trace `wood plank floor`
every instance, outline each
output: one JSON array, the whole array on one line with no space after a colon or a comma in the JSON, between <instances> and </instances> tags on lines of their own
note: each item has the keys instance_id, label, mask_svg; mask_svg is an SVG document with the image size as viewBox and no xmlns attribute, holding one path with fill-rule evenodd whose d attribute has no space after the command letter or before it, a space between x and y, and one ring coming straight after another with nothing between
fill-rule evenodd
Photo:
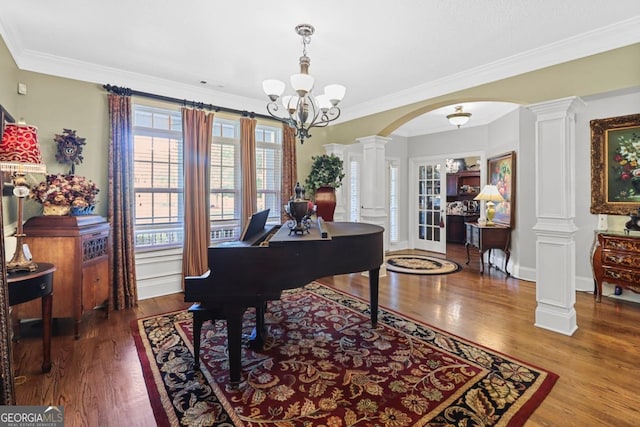
<instances>
[{"instance_id":1,"label":"wood plank floor","mask_svg":"<svg viewBox=\"0 0 640 427\"><path fill-rule=\"evenodd\" d=\"M460 246L448 245L448 257L459 262L464 268L458 273L440 276L423 276L389 273L380 280L380 304L459 336L557 373L561 377L550 394L527 422L526 426L640 426L640 400L638 396L640 357L640 305L603 298L602 304L595 304L591 294L578 293L576 307L579 330L571 337L534 327L535 284L506 277L502 271L492 269L479 276L478 255L473 255L469 266L465 265L466 255ZM131 334L130 322L139 317L185 308L181 293L140 302L136 309L113 312L108 321L100 311L85 316L79 340L73 340L72 322L57 321L52 353L53 370L47 374L40 373L41 357L41 341L27 323L22 325L23 337L14 347L15 372L26 380L16 388L18 405L65 405L65 426L151 426L155 425L134 343ZM368 299L367 279L358 274L329 277L321 281Z\"/></svg>"}]
</instances>

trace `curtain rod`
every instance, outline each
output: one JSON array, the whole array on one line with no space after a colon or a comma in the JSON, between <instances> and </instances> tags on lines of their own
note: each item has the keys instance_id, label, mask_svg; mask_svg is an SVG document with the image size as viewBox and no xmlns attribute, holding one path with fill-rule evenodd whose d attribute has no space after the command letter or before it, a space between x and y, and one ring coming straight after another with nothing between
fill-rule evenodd
<instances>
[{"instance_id":1,"label":"curtain rod","mask_svg":"<svg viewBox=\"0 0 640 427\"><path fill-rule=\"evenodd\" d=\"M260 118L278 121L286 123L284 120L280 120L271 116L264 115L244 110L239 110L207 104L201 102L186 100L144 92L133 90L132 89L105 84L103 87L107 92L128 96L138 96L182 105L188 107L203 109L207 109L212 111L219 112L219 111L237 114L247 117L254 118Z\"/></svg>"}]
</instances>

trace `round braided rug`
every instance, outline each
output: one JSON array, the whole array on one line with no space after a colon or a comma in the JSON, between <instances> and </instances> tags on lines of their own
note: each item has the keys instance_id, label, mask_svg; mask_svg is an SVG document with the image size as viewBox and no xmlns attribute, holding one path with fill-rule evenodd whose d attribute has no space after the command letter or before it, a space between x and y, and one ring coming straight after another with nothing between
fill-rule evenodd
<instances>
[{"instance_id":1,"label":"round braided rug","mask_svg":"<svg viewBox=\"0 0 640 427\"><path fill-rule=\"evenodd\" d=\"M454 273L462 268L456 262L446 259L429 256L413 254L394 254L386 257L386 267L388 271L403 273L425 275L437 275Z\"/></svg>"}]
</instances>

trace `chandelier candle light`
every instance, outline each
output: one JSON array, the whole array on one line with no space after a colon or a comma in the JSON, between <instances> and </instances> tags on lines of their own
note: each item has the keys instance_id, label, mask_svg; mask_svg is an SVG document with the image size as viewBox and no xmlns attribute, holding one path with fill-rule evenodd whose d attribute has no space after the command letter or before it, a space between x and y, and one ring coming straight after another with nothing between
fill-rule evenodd
<instances>
[{"instance_id":1,"label":"chandelier candle light","mask_svg":"<svg viewBox=\"0 0 640 427\"><path fill-rule=\"evenodd\" d=\"M288 114L288 118L278 116L279 107L277 103L285 88L285 83L279 80L268 79L263 82L263 89L270 101L267 105L267 111L272 117L285 122L290 126L296 129L296 134L302 145L305 139L311 137L309 130L313 127L325 127L340 116L340 110L337 106L344 97L347 89L338 83L325 86L323 94L315 96L311 93L314 87L314 77L308 74L310 59L307 55L307 47L315 30L313 26L308 24L301 24L295 27L296 33L302 37L303 51L299 61L300 65L300 73L292 75L289 80L296 94L282 97L282 105Z\"/></svg>"},{"instance_id":2,"label":"chandelier candle light","mask_svg":"<svg viewBox=\"0 0 640 427\"><path fill-rule=\"evenodd\" d=\"M504 200L498 189L495 185L485 185L482 190L473 200L477 200L486 201L486 216L487 220L486 225L491 226L496 224L492 221L495 215L495 202L503 202Z\"/></svg>"},{"instance_id":3,"label":"chandelier candle light","mask_svg":"<svg viewBox=\"0 0 640 427\"><path fill-rule=\"evenodd\" d=\"M30 194L30 190L26 183L25 173L37 173L42 174L46 173L46 167L43 163L37 136L37 127L28 125L10 123L5 126L0 145L0 171L6 171L11 172L14 186L13 193L18 199L17 228L15 235L16 239L16 245L15 252L12 258L7 264L8 272L23 271L35 271L38 267L34 262L27 258L24 252L23 239L25 235L23 231L23 212L24 198Z\"/></svg>"}]
</instances>

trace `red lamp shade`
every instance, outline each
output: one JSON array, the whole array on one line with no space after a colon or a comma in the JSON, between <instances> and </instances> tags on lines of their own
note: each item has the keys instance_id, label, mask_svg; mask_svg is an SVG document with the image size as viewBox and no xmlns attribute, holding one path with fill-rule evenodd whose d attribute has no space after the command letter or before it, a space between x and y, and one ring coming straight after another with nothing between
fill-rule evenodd
<instances>
[{"instance_id":1,"label":"red lamp shade","mask_svg":"<svg viewBox=\"0 0 640 427\"><path fill-rule=\"evenodd\" d=\"M8 123L5 127L0 145L0 170L5 171L25 173L46 173L46 167L43 163L37 136L37 127L23 124Z\"/></svg>"}]
</instances>

